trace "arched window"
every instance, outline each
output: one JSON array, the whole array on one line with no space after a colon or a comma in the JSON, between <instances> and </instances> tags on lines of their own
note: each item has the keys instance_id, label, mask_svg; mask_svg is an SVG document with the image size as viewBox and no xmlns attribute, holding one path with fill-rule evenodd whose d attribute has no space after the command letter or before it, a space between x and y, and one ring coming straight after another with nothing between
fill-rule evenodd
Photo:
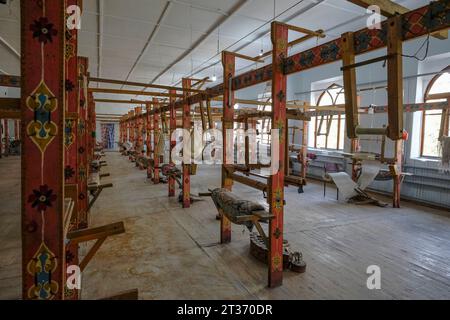
<instances>
[{"instance_id":1,"label":"arched window","mask_svg":"<svg viewBox=\"0 0 450 320\"><path fill-rule=\"evenodd\" d=\"M421 134L421 157L439 157L439 144L440 146L439 137L441 126L443 129L444 135L449 135L449 113L446 112L447 119L442 119L443 111L441 110L423 110ZM442 72L434 76L430 81L425 91L424 98L424 102L431 102L446 101L445 95L450 93L450 66L447 66Z\"/></svg>"},{"instance_id":2,"label":"arched window","mask_svg":"<svg viewBox=\"0 0 450 320\"><path fill-rule=\"evenodd\" d=\"M310 135L313 139L309 140L309 147L319 148L339 150L343 150L344 146L345 124L345 114L339 114L337 115L328 115L313 117L311 119L309 132L311 133ZM319 95L316 106L321 106L336 107L345 104L344 90L342 86L338 84L333 84Z\"/></svg>"}]
</instances>

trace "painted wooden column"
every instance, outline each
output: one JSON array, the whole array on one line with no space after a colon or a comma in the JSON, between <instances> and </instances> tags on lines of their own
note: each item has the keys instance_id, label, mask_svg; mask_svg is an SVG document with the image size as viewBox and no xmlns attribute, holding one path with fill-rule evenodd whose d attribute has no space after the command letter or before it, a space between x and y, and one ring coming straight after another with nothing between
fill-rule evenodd
<instances>
[{"instance_id":1,"label":"painted wooden column","mask_svg":"<svg viewBox=\"0 0 450 320\"><path fill-rule=\"evenodd\" d=\"M302 136L301 143L302 145L300 149L301 155L301 178L306 179L308 163L307 159L308 147L308 136L309 122L307 121L302 121Z\"/></svg>"},{"instance_id":2,"label":"painted wooden column","mask_svg":"<svg viewBox=\"0 0 450 320\"><path fill-rule=\"evenodd\" d=\"M154 171L153 180L154 184L159 184L160 180L159 173L159 169L160 161L158 146L161 132L160 127L160 122L161 116L160 111L157 104L153 104L153 111L154 109L153 118L153 153L154 167ZM153 98L153 102L158 102L158 100Z\"/></svg>"},{"instance_id":3,"label":"painted wooden column","mask_svg":"<svg viewBox=\"0 0 450 320\"><path fill-rule=\"evenodd\" d=\"M121 125L121 130L122 136L121 140L123 144L124 143L127 141L126 124L126 115L123 115Z\"/></svg>"},{"instance_id":4,"label":"painted wooden column","mask_svg":"<svg viewBox=\"0 0 450 320\"><path fill-rule=\"evenodd\" d=\"M152 116L151 118L152 105L150 104L146 104L146 130L147 134L146 137L147 153L146 153L148 158L151 159L152 155ZM153 175L153 169L150 165L147 168L147 178L152 179Z\"/></svg>"},{"instance_id":5,"label":"painted wooden column","mask_svg":"<svg viewBox=\"0 0 450 320\"><path fill-rule=\"evenodd\" d=\"M23 299L63 299L65 284L65 259L63 226L64 214L64 169L63 165L64 153L64 100L65 10L64 1L47 1L21 0L21 68L22 72L21 101L21 114L23 143L22 170L22 293Z\"/></svg>"},{"instance_id":6,"label":"painted wooden column","mask_svg":"<svg viewBox=\"0 0 450 320\"><path fill-rule=\"evenodd\" d=\"M135 110L139 107L135 107L134 117L133 120L134 134L135 140L134 138L134 143L136 152L138 152L139 145L139 141L138 124L138 117L137 110Z\"/></svg>"},{"instance_id":7,"label":"painted wooden column","mask_svg":"<svg viewBox=\"0 0 450 320\"><path fill-rule=\"evenodd\" d=\"M15 120L14 125L14 139L16 140L20 140L20 133L19 135L20 129L20 120Z\"/></svg>"},{"instance_id":8,"label":"painted wooden column","mask_svg":"<svg viewBox=\"0 0 450 320\"><path fill-rule=\"evenodd\" d=\"M78 191L78 146L79 144L77 131L79 118L78 75L78 59L77 55L78 31L76 28L70 29L66 28L65 34L66 38L65 49L65 109L64 136L64 144L65 148L64 157L64 161L65 197L71 199L74 203L74 211L70 222L69 231L77 230L79 225L78 216L79 202ZM73 265L78 265L79 261L78 250L78 244L68 243L65 250L66 263L66 267ZM78 290L74 289L68 289L66 285L65 292L65 299L75 300L78 299ZM65 4L66 8L73 5L81 7L81 0L65 0Z\"/></svg>"},{"instance_id":9,"label":"painted wooden column","mask_svg":"<svg viewBox=\"0 0 450 320\"><path fill-rule=\"evenodd\" d=\"M186 156L191 154L191 144L187 145L184 139L188 138L187 133L191 134L191 113L189 101L189 92L185 90L184 95L184 99L182 119L183 119L183 129L186 131L183 135L183 141L184 145L183 150L183 163L182 167L183 179L182 183L183 187L183 195L182 204L183 208L189 208L191 203L190 198L190 168L192 160L186 163ZM183 89L191 89L191 79L183 78L182 81L182 85ZM190 148L187 152L186 148Z\"/></svg>"},{"instance_id":10,"label":"painted wooden column","mask_svg":"<svg viewBox=\"0 0 450 320\"><path fill-rule=\"evenodd\" d=\"M88 92L87 99L87 151L86 149L87 154L89 167L91 167L91 164L93 160L93 148L92 129L93 118L92 113L92 100L93 100L92 96L93 96L91 92ZM92 171L89 171L89 175L90 173Z\"/></svg>"},{"instance_id":11,"label":"painted wooden column","mask_svg":"<svg viewBox=\"0 0 450 320\"><path fill-rule=\"evenodd\" d=\"M276 287L282 285L283 269L283 231L284 187L285 143L286 135L285 127L287 123L286 118L286 100L287 78L283 71L284 59L287 55L288 33L288 26L277 22L272 22L271 29L271 38L273 47L272 58L272 66L273 71L272 78L272 130L278 130L279 136L279 167L277 172L270 177L269 182L269 199L270 213L274 215L274 219L271 220L269 226L269 268L268 283L269 287ZM272 150L274 150L274 145L277 141L272 138ZM272 162L272 166L276 165Z\"/></svg>"},{"instance_id":12,"label":"painted wooden column","mask_svg":"<svg viewBox=\"0 0 450 320\"><path fill-rule=\"evenodd\" d=\"M135 130L133 116L134 118L134 110L130 110L128 114L129 120L128 119L129 133L129 140L132 145L133 148L135 148Z\"/></svg>"},{"instance_id":13,"label":"painted wooden column","mask_svg":"<svg viewBox=\"0 0 450 320\"><path fill-rule=\"evenodd\" d=\"M89 66L87 57L78 57L78 92L79 114L77 130L78 138L78 169L77 173L78 179L78 228L88 228L88 201L89 201L87 185L88 169L89 168L87 147L88 143L88 128L87 117L88 119L87 111L88 107L87 102L88 82L87 71Z\"/></svg>"},{"instance_id":14,"label":"painted wooden column","mask_svg":"<svg viewBox=\"0 0 450 320\"><path fill-rule=\"evenodd\" d=\"M96 115L95 104L94 100L93 93L89 93L88 96L89 108L90 112L90 137L91 143L89 151L90 151L90 156L91 162L94 158L94 147L95 149L97 143L96 136Z\"/></svg>"},{"instance_id":15,"label":"painted wooden column","mask_svg":"<svg viewBox=\"0 0 450 320\"><path fill-rule=\"evenodd\" d=\"M122 116L119 122L119 142L122 143L123 143L123 127Z\"/></svg>"},{"instance_id":16,"label":"painted wooden column","mask_svg":"<svg viewBox=\"0 0 450 320\"><path fill-rule=\"evenodd\" d=\"M10 152L10 141L9 124L9 119L4 119L4 134L5 148L4 146L5 153L5 157L8 157Z\"/></svg>"},{"instance_id":17,"label":"painted wooden column","mask_svg":"<svg viewBox=\"0 0 450 320\"><path fill-rule=\"evenodd\" d=\"M143 135L142 137L143 131L142 117L142 107L137 107L135 108L136 122L136 151L139 155L142 151L143 147Z\"/></svg>"},{"instance_id":18,"label":"painted wooden column","mask_svg":"<svg viewBox=\"0 0 450 320\"><path fill-rule=\"evenodd\" d=\"M227 168L234 164L234 121L233 123L234 115L234 109L235 101L234 92L231 84L231 80L235 75L235 56L228 52L222 52L223 77L224 81L223 84L224 88L223 101L223 118L222 125L223 143L222 188L232 191L233 181L227 174ZM221 223L221 228L220 239L221 243L227 243L231 241L231 223L225 215L219 212Z\"/></svg>"},{"instance_id":19,"label":"painted wooden column","mask_svg":"<svg viewBox=\"0 0 450 320\"><path fill-rule=\"evenodd\" d=\"M176 94L176 90L172 89L173 90L169 90L169 93L173 95L171 96L170 97L170 120L169 125L170 129L169 132L170 136L169 138L170 144L170 148L169 159L170 165L175 165L172 158L172 150L175 148L176 144L175 134L174 133L176 129L176 116L175 101L176 99L174 95ZM168 193L169 197L174 197L175 195L175 179L172 177L170 177L168 183Z\"/></svg>"},{"instance_id":20,"label":"painted wooden column","mask_svg":"<svg viewBox=\"0 0 450 320\"><path fill-rule=\"evenodd\" d=\"M3 119L0 118L0 160L3 156Z\"/></svg>"}]
</instances>

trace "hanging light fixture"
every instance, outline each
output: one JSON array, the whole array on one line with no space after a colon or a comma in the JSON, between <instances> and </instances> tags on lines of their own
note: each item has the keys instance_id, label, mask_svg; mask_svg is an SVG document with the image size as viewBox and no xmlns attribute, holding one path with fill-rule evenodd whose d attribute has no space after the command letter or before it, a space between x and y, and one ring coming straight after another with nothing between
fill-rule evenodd
<instances>
[{"instance_id":1,"label":"hanging light fixture","mask_svg":"<svg viewBox=\"0 0 450 320\"><path fill-rule=\"evenodd\" d=\"M259 54L260 58L264 53L263 47L264 48L263 38L261 38L261 49Z\"/></svg>"},{"instance_id":2,"label":"hanging light fixture","mask_svg":"<svg viewBox=\"0 0 450 320\"><path fill-rule=\"evenodd\" d=\"M217 77L215 71L215 63L213 66L213 76L211 78L212 82L216 82L217 81Z\"/></svg>"}]
</instances>

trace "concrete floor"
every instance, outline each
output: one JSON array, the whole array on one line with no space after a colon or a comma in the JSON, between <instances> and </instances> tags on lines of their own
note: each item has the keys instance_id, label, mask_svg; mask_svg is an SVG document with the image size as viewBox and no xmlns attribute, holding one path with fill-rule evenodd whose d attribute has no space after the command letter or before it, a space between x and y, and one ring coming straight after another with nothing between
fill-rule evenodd
<instances>
[{"instance_id":1,"label":"concrete floor","mask_svg":"<svg viewBox=\"0 0 450 320\"><path fill-rule=\"evenodd\" d=\"M446 212L405 203L401 209L383 208L337 203L331 186L324 200L320 183L312 182L306 187L303 195L293 187L286 190L285 234L293 249L302 251L308 265L306 274L296 274L289 271L284 272L284 286L274 289L267 289L267 267L249 255L249 232L241 226L233 225L232 242L226 245L219 245L219 223L215 219L216 211L210 198L196 203L189 209L181 209L175 198L167 198L167 185L154 185L146 180L144 172L139 170L125 158L116 153L107 153L108 167L102 169L112 175L104 180L114 183L114 188L104 190L91 212L92 225L97 226L118 221L124 221L127 233L107 239L84 272L82 294L83 299L95 299L138 287L140 299L384 299L450 299L450 219ZM0 159L0 240L0 299L20 298L20 225L19 186L20 162L18 158ZM201 167L192 181L192 190L194 194L220 185L220 167ZM381 269L381 290L368 290L366 286L368 265L378 265ZM262 194L237 183L234 190L250 199L262 200ZM87 247L81 247L81 253L86 252Z\"/></svg>"}]
</instances>

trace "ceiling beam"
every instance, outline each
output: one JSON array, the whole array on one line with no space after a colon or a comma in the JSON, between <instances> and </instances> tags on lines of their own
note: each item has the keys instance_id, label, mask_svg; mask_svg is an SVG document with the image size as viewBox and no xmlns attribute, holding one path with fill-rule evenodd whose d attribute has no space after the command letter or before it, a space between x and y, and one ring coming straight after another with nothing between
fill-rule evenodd
<instances>
[{"instance_id":1,"label":"ceiling beam","mask_svg":"<svg viewBox=\"0 0 450 320\"><path fill-rule=\"evenodd\" d=\"M185 95L179 94L174 94L158 92L146 92L131 90L112 89L98 88L89 88L88 91L94 93L101 93L118 94L135 95L139 96L139 95L143 96L166 97L182 97Z\"/></svg>"},{"instance_id":2,"label":"ceiling beam","mask_svg":"<svg viewBox=\"0 0 450 320\"><path fill-rule=\"evenodd\" d=\"M391 17L397 14L403 14L411 10L410 9L394 2L390 0L346 0L354 4L367 9L369 7L373 5L380 7L380 12L383 16L387 17ZM443 40L448 38L448 30L443 30L435 33L431 33L431 36L438 39Z\"/></svg>"},{"instance_id":3,"label":"ceiling beam","mask_svg":"<svg viewBox=\"0 0 450 320\"><path fill-rule=\"evenodd\" d=\"M204 92L203 90L195 89L187 89L180 87L175 87L163 85L160 85L144 83L126 81L110 79L91 77L89 77L89 82L107 83L112 84L118 84L124 86L134 86L148 88L153 88L157 89L170 90L174 89L178 91L189 92L194 92L199 93Z\"/></svg>"},{"instance_id":4,"label":"ceiling beam","mask_svg":"<svg viewBox=\"0 0 450 320\"><path fill-rule=\"evenodd\" d=\"M151 100L126 100L106 99L94 99L94 102L103 103L122 104L142 105L143 104L167 104L160 102L156 103Z\"/></svg>"},{"instance_id":5,"label":"ceiling beam","mask_svg":"<svg viewBox=\"0 0 450 320\"><path fill-rule=\"evenodd\" d=\"M379 7L380 8L380 12L383 16L387 17L391 17L396 14L404 14L404 13L409 11L409 9L392 1L388 0L347 0L350 2L354 4L367 9L370 6L375 5Z\"/></svg>"}]
</instances>

